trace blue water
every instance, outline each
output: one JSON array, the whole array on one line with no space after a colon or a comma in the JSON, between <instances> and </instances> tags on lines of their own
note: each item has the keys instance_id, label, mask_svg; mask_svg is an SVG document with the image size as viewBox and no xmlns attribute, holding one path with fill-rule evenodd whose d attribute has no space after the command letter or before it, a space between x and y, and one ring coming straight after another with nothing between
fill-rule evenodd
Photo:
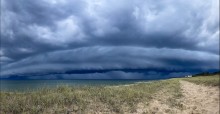
<instances>
[{"instance_id":1,"label":"blue water","mask_svg":"<svg viewBox=\"0 0 220 114\"><path fill-rule=\"evenodd\" d=\"M3 91L31 91L43 88L55 88L59 86L70 86L74 87L87 86L110 86L119 85L132 84L138 82L145 82L148 80L0 80L0 90Z\"/></svg>"}]
</instances>

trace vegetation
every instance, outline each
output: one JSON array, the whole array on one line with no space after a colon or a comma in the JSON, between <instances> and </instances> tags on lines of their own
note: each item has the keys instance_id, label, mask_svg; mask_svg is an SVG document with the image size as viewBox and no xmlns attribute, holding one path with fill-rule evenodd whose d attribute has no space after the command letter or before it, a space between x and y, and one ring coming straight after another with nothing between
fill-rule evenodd
<instances>
[{"instance_id":1,"label":"vegetation","mask_svg":"<svg viewBox=\"0 0 220 114\"><path fill-rule=\"evenodd\" d=\"M219 75L220 73L220 71L216 71L218 72L204 72L192 75L194 76L192 77L203 76L208 76Z\"/></svg>"},{"instance_id":2,"label":"vegetation","mask_svg":"<svg viewBox=\"0 0 220 114\"><path fill-rule=\"evenodd\" d=\"M157 81L149 83L140 83L127 86L120 86L86 87L69 87L65 86L54 89L42 89L38 91L34 92L26 92L22 93L16 92L1 92L1 97L0 102L1 107L0 111L1 114L8 113L33 113L31 114L38 113L67 113L72 112L87 113L92 111L97 112L101 112L106 111L115 113L130 112L135 112L138 103L148 103L158 91L165 90L175 93L174 96L179 96L179 86L176 86L177 82L176 80L166 80L164 81Z\"/></svg>"},{"instance_id":3,"label":"vegetation","mask_svg":"<svg viewBox=\"0 0 220 114\"><path fill-rule=\"evenodd\" d=\"M159 81L155 81L147 83L138 83L129 85L113 86L91 87L71 87L65 86L59 87L55 89L49 89L45 88L34 92L0 92L0 113L3 114L14 113L12 114L24 113L24 114L28 113L35 114L42 113L44 114L53 113L57 114L64 113L68 114L73 113L98 113L96 112L105 113L132 113L136 112L139 104L143 104L148 105L153 100L155 96L159 96L156 98L165 97L166 100L160 100L165 104L170 105L168 106L183 109L180 98L183 96L181 90L179 80L184 80L198 84L201 84L215 86L219 86L219 76L216 75L214 76L183 78L179 78Z\"/></svg>"},{"instance_id":4,"label":"vegetation","mask_svg":"<svg viewBox=\"0 0 220 114\"><path fill-rule=\"evenodd\" d=\"M198 84L200 84L208 86L220 86L220 82L218 81L220 81L219 76L220 78L219 74L217 74L213 76L200 76L188 78L185 78L184 80Z\"/></svg>"}]
</instances>

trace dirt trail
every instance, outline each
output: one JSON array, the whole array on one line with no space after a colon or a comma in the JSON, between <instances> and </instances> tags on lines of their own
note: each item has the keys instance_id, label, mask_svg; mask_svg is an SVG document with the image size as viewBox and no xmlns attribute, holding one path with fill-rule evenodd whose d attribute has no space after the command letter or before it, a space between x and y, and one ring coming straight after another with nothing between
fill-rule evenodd
<instances>
[{"instance_id":1,"label":"dirt trail","mask_svg":"<svg viewBox=\"0 0 220 114\"><path fill-rule=\"evenodd\" d=\"M173 107L169 107L171 106L166 103L170 102L168 100L168 98L173 96L168 93L167 95L167 92L163 91L158 92L158 93L155 97L149 104L147 107L143 108L143 106L138 108L137 113L141 113L146 112L152 114L219 114L219 88L217 87L212 87L200 85L196 85L196 84L185 81L180 81L181 90L183 95L183 97L177 101L181 104L182 104L182 110L181 108Z\"/></svg>"},{"instance_id":2,"label":"dirt trail","mask_svg":"<svg viewBox=\"0 0 220 114\"><path fill-rule=\"evenodd\" d=\"M137 105L137 108L136 112L124 112L127 114L219 114L219 88L217 87L208 87L210 86L197 85L193 83L181 80L180 82L181 90L183 97L173 102L177 102L182 106L181 108L177 106L171 107L170 102L168 99L173 97L171 93L166 90L162 90L157 93L152 99L152 101L146 104L141 103ZM92 113L96 114L107 113L114 113L109 110L105 110L103 113L103 110L97 110L94 112L89 112ZM99 109L107 109L107 107L103 107ZM103 104L99 105L102 106L102 105Z\"/></svg>"},{"instance_id":3,"label":"dirt trail","mask_svg":"<svg viewBox=\"0 0 220 114\"><path fill-rule=\"evenodd\" d=\"M184 96L182 100L182 102L186 108L183 112L187 113L191 113L208 114L219 114L219 88L217 87L213 87L198 85L185 81L180 81L181 85L182 92Z\"/></svg>"}]
</instances>

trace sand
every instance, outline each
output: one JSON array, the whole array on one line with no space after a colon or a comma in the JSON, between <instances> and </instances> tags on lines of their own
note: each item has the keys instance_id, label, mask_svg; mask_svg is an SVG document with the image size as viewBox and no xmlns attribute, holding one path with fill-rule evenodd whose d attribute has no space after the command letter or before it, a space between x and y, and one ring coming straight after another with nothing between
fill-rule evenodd
<instances>
[{"instance_id":1,"label":"sand","mask_svg":"<svg viewBox=\"0 0 220 114\"><path fill-rule=\"evenodd\" d=\"M219 114L219 88L217 87L212 87L200 85L196 85L196 84L185 81L180 81L181 87L181 91L183 95L183 97L177 101L182 105L182 108L174 107L170 107L172 106L168 105L168 98L172 97L167 92L163 91L158 92L151 102L147 106L143 104L140 104L138 105L137 114L147 113L152 114Z\"/></svg>"},{"instance_id":2,"label":"sand","mask_svg":"<svg viewBox=\"0 0 220 114\"><path fill-rule=\"evenodd\" d=\"M184 110L188 113L192 113L207 114L219 114L219 88L217 87L213 87L198 85L185 81L180 81L183 95L184 95L183 100L182 100L184 105L186 106L186 110Z\"/></svg>"}]
</instances>

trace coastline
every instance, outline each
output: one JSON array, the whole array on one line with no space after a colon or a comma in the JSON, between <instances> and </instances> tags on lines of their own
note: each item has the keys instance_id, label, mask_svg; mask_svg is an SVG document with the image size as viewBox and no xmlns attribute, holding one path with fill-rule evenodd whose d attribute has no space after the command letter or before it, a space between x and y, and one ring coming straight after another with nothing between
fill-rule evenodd
<instances>
[{"instance_id":1,"label":"coastline","mask_svg":"<svg viewBox=\"0 0 220 114\"><path fill-rule=\"evenodd\" d=\"M214 109L212 108L206 109L205 104L201 104L205 106L200 108L201 102L199 104L195 104L199 101L195 101L188 99L189 96L186 96L188 91L197 91L197 89L201 89L204 95L211 93L215 93L213 97L207 97L207 101L219 101L219 97L216 97L217 93L219 92L216 85L219 85L219 75L215 76L202 77L182 78L178 78L163 80L148 82L137 82L133 84L127 84L118 86L90 87L68 87L62 86L57 88L51 89L46 88L31 92L0 92L1 96L1 105L0 112L1 114L12 113L70 113L74 114L77 113L111 113L115 114L120 113L173 113L203 113L204 111L208 113L214 111L218 110L216 107L218 102L208 102L209 105L215 107ZM188 106L187 102L190 101L193 106ZM198 95L198 100L202 99L203 97ZM210 87L209 90L205 88ZM155 108L160 107L162 108Z\"/></svg>"}]
</instances>

